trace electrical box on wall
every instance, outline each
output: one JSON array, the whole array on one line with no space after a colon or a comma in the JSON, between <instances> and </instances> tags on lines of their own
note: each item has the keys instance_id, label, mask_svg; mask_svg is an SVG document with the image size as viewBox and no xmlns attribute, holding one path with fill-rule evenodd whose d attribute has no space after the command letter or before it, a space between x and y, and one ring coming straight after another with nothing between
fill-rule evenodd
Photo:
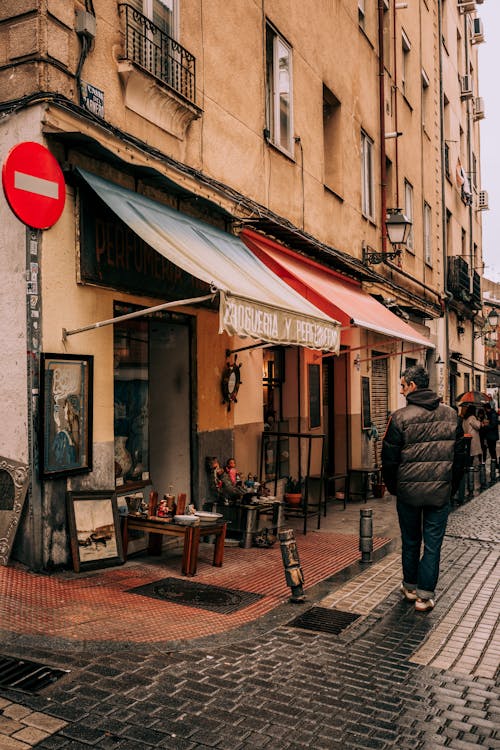
<instances>
[{"instance_id":1,"label":"electrical box on wall","mask_svg":"<svg viewBox=\"0 0 500 750\"><path fill-rule=\"evenodd\" d=\"M96 20L95 16L88 12L80 9L76 11L75 30L78 35L83 35L90 39L94 39L96 35Z\"/></svg>"}]
</instances>

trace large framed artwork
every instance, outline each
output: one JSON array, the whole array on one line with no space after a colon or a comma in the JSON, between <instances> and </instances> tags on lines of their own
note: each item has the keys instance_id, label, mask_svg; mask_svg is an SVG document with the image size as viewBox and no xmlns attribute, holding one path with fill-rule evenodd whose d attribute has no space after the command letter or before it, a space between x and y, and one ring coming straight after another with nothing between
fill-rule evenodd
<instances>
[{"instance_id":1,"label":"large framed artwork","mask_svg":"<svg viewBox=\"0 0 500 750\"><path fill-rule=\"evenodd\" d=\"M57 354L42 353L41 361L40 391L41 395L40 412L40 474L42 478L56 478L62 476L92 471L92 402L93 380L93 357L89 355Z\"/></svg>"},{"instance_id":2,"label":"large framed artwork","mask_svg":"<svg viewBox=\"0 0 500 750\"><path fill-rule=\"evenodd\" d=\"M77 572L124 563L121 529L116 497L113 489L108 491L83 491L67 493L67 504L70 539L74 570Z\"/></svg>"}]
</instances>

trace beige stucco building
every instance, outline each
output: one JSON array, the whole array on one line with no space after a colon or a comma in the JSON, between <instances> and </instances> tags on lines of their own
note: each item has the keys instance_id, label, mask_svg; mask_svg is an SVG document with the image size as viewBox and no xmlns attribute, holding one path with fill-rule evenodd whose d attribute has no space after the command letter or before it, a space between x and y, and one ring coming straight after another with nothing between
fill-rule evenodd
<instances>
[{"instance_id":1,"label":"beige stucco building","mask_svg":"<svg viewBox=\"0 0 500 750\"><path fill-rule=\"evenodd\" d=\"M0 303L5 356L0 378L1 456L30 466L31 480L13 554L37 568L64 565L69 559L65 498L67 490L117 489L120 493L185 492L199 508L208 497L206 456L234 457L242 472L271 476L304 473L292 439L277 459L261 450L264 421L286 431L325 434L325 465L328 476L378 464L378 440L390 412L401 404L398 378L408 363L424 362L445 401L470 386L484 385L476 319L480 306L481 232L479 154L480 107L476 47L476 4L456 1L333 0L305 15L301 3L210 2L169 0L100 1L5 0L0 9L0 153L3 164L15 146L29 140L45 145L63 169L66 199L61 218L48 229L27 228L3 201L1 251L6 271ZM93 364L88 421L90 445L76 451L68 413L85 407L70 387L56 399L50 367L63 353ZM327 328L330 346L276 336L271 326L256 328L266 306ZM239 294L255 327L220 325L219 292ZM386 236L387 210L400 208L412 224L407 247L393 247ZM219 291L212 300L183 304L87 330L88 326L165 303L210 296L213 279ZM237 401L223 402L221 385L229 363L241 378ZM319 472L320 451L314 451L312 472Z\"/></svg>"}]
</instances>

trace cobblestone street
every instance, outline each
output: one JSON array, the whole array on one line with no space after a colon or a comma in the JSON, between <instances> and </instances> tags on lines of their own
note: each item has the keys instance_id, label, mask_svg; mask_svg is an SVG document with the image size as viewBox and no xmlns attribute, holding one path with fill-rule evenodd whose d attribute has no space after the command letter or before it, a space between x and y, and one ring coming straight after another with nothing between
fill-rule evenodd
<instances>
[{"instance_id":1,"label":"cobblestone street","mask_svg":"<svg viewBox=\"0 0 500 750\"><path fill-rule=\"evenodd\" d=\"M500 749L500 697L496 681L500 659L499 614L499 483L452 513L445 541L436 609L422 615L400 597L399 554L393 551L346 582L340 574L317 586L304 605L283 604L257 621L213 638L186 641L180 648L166 642L87 653L62 653L51 649L49 639L43 647L8 652L72 671L38 696L0 688L0 750L117 748L121 750L144 750L148 748L253 750L259 748L332 750L336 748L466 749L474 747ZM291 627L291 620L314 605L360 616L338 635Z\"/></svg>"}]
</instances>

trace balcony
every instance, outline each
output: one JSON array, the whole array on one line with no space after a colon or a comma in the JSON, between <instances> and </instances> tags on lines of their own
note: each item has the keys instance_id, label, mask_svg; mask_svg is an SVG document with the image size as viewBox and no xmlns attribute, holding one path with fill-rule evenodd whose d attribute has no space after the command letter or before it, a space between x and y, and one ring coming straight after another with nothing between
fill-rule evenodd
<instances>
[{"instance_id":1,"label":"balcony","mask_svg":"<svg viewBox=\"0 0 500 750\"><path fill-rule=\"evenodd\" d=\"M148 18L131 6L126 4L120 4L120 10L125 14L125 44L126 58L135 63L173 89L189 101L195 104L195 70L196 62L194 56L172 38L166 34Z\"/></svg>"},{"instance_id":2,"label":"balcony","mask_svg":"<svg viewBox=\"0 0 500 750\"><path fill-rule=\"evenodd\" d=\"M472 278L469 271L469 264L460 256L448 256L448 264L447 285L455 300L468 305L475 309L481 309L481 279L477 271L472 271Z\"/></svg>"},{"instance_id":3,"label":"balcony","mask_svg":"<svg viewBox=\"0 0 500 750\"><path fill-rule=\"evenodd\" d=\"M196 104L196 61L194 56L174 39L169 36L148 18L128 4L120 4L119 8L124 22L124 46L122 57L118 63L118 70L125 94L125 102L126 106L181 140L185 137L186 131L191 122L200 116L202 111Z\"/></svg>"}]
</instances>

